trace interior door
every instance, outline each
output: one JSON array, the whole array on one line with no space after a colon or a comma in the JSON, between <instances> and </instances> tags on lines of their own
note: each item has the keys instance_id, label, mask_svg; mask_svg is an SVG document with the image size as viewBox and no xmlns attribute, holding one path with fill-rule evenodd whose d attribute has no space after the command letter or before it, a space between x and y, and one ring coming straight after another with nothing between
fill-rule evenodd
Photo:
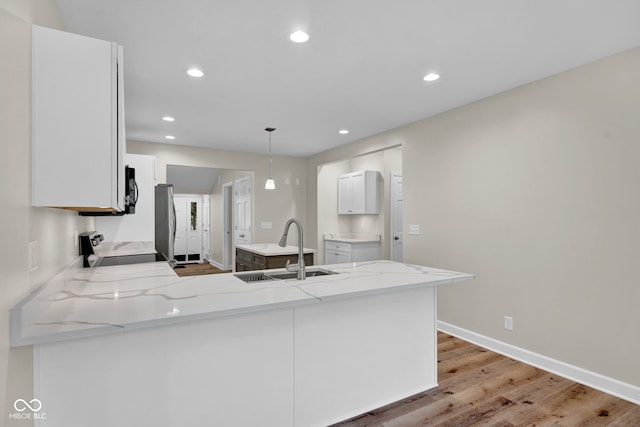
<instances>
[{"instance_id":1,"label":"interior door","mask_svg":"<svg viewBox=\"0 0 640 427\"><path fill-rule=\"evenodd\" d=\"M187 234L186 236L187 229L186 225L187 223L187 206L186 199L182 196L178 195L174 195L174 202L176 217L176 224L174 248L174 258L180 263L185 262L187 253Z\"/></svg>"},{"instance_id":2,"label":"interior door","mask_svg":"<svg viewBox=\"0 0 640 427\"><path fill-rule=\"evenodd\" d=\"M394 261L402 262L403 258L403 176L399 173L391 173L391 235L392 239L391 246L391 259Z\"/></svg>"},{"instance_id":3,"label":"interior door","mask_svg":"<svg viewBox=\"0 0 640 427\"><path fill-rule=\"evenodd\" d=\"M223 261L224 269L232 269L233 251L232 224L233 213L232 215L233 207L233 183L224 184L223 191L224 196L223 201L223 231L224 235L223 238L224 242L223 255Z\"/></svg>"},{"instance_id":4,"label":"interior door","mask_svg":"<svg viewBox=\"0 0 640 427\"><path fill-rule=\"evenodd\" d=\"M251 201L251 177L248 176L234 182L235 192L234 190L235 220L235 240L236 244L247 244L251 243L251 226L252 222Z\"/></svg>"},{"instance_id":5,"label":"interior door","mask_svg":"<svg viewBox=\"0 0 640 427\"><path fill-rule=\"evenodd\" d=\"M198 262L202 261L203 237L202 201L202 196L198 195L199 196L190 196L186 197L187 205L187 212L189 216L187 227L187 261L194 262Z\"/></svg>"}]
</instances>

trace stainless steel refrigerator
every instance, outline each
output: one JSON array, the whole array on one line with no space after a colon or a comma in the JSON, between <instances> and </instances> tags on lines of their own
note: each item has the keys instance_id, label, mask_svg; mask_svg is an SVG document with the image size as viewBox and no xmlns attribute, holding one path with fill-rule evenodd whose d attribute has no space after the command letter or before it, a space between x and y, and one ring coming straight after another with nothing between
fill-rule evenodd
<instances>
[{"instance_id":1,"label":"stainless steel refrigerator","mask_svg":"<svg viewBox=\"0 0 640 427\"><path fill-rule=\"evenodd\" d=\"M173 195L173 185L169 184L158 184L155 189L155 248L159 255L168 261L173 268L177 264L174 255L174 248L176 232L176 214Z\"/></svg>"}]
</instances>

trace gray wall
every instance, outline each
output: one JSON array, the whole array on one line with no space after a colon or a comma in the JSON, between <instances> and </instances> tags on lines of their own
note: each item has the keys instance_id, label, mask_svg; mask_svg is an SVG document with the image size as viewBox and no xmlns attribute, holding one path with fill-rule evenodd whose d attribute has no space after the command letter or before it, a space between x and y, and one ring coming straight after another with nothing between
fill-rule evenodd
<instances>
[{"instance_id":1,"label":"gray wall","mask_svg":"<svg viewBox=\"0 0 640 427\"><path fill-rule=\"evenodd\" d=\"M477 279L439 289L438 318L451 324L640 387L640 371L637 367L640 345L638 338L640 287L633 271L640 254L640 83L640 47L480 101L307 159L310 224L316 224L317 195L312 178L318 164L402 143L404 184L404 225L419 224L423 233L405 238L405 260L409 262L474 273ZM515 329L510 332L503 329L503 315L513 316Z\"/></svg>"}]
</instances>

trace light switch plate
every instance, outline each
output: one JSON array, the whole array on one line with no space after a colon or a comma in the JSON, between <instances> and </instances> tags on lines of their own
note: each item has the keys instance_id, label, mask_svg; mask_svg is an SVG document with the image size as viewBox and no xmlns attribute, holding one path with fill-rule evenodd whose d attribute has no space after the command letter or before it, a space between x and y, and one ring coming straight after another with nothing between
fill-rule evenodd
<instances>
[{"instance_id":1,"label":"light switch plate","mask_svg":"<svg viewBox=\"0 0 640 427\"><path fill-rule=\"evenodd\" d=\"M273 225L272 226L272 222L261 222L261 229L272 229Z\"/></svg>"},{"instance_id":2,"label":"light switch plate","mask_svg":"<svg viewBox=\"0 0 640 427\"><path fill-rule=\"evenodd\" d=\"M420 235L420 225L409 225L409 234L412 235Z\"/></svg>"},{"instance_id":3,"label":"light switch plate","mask_svg":"<svg viewBox=\"0 0 640 427\"><path fill-rule=\"evenodd\" d=\"M513 318L509 316L504 316L504 329L512 331L513 329Z\"/></svg>"}]
</instances>

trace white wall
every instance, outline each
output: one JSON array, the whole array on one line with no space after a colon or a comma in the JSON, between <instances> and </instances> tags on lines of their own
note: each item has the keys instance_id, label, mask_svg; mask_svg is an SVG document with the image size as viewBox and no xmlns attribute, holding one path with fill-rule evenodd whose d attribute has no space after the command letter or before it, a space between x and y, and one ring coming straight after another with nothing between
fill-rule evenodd
<instances>
[{"instance_id":1,"label":"white wall","mask_svg":"<svg viewBox=\"0 0 640 427\"><path fill-rule=\"evenodd\" d=\"M402 172L402 153L401 146L366 154L355 157L320 165L317 168L317 213L317 245L318 253L316 259L318 263L324 263L324 252L323 233L344 233L377 234L381 235L381 258L390 259L389 231L390 209L390 175L391 171ZM380 172L380 213L376 215L337 215L338 193L338 179L340 175L360 170L374 170Z\"/></svg>"},{"instance_id":2,"label":"white wall","mask_svg":"<svg viewBox=\"0 0 640 427\"><path fill-rule=\"evenodd\" d=\"M177 165L220 168L220 169L254 171L253 231L253 243L278 243L287 220L292 217L299 218L304 226L306 215L306 164L305 159L292 157L273 156L273 177L276 182L276 190L265 190L264 186L268 173L268 156L260 154L228 151L175 145L128 141L126 150L130 153L155 155L157 161L156 166L158 182L163 183L166 179L166 164ZM264 230L259 227L262 222L271 222L274 226L269 230Z\"/></svg>"},{"instance_id":3,"label":"white wall","mask_svg":"<svg viewBox=\"0 0 640 427\"><path fill-rule=\"evenodd\" d=\"M0 0L0 83L1 87L0 106L0 142L2 149L0 160L0 221L0 233L2 240L0 247L0 266L2 273L0 284L0 425L31 426L31 421L11 420L8 415L15 412L13 404L17 398L29 400L33 397L32 346L9 348L9 310L34 289L73 261L78 255L74 237L75 230L81 232L93 228L93 221L79 216L75 213L46 208L31 208L31 23L58 28L62 28L54 1L44 0L21 1ZM39 269L29 272L28 241L38 241Z\"/></svg>"},{"instance_id":4,"label":"white wall","mask_svg":"<svg viewBox=\"0 0 640 427\"><path fill-rule=\"evenodd\" d=\"M640 287L633 273L640 253L640 119L640 47L480 101L307 159L310 223L316 226L314 177L316 165L403 143L404 225L421 224L420 236L407 236L404 245L405 261L477 274L476 280L439 289L438 318L454 325L635 386L640 386L638 326L640 322ZM503 329L503 315L513 316L515 329L510 332Z\"/></svg>"}]
</instances>

